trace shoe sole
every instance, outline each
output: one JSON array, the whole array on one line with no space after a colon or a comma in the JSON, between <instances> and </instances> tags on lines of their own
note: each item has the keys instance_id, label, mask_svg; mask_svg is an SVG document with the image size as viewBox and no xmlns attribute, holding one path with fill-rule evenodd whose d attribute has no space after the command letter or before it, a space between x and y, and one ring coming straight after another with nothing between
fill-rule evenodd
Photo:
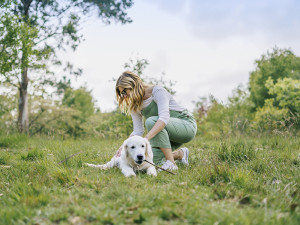
<instances>
[{"instance_id":1,"label":"shoe sole","mask_svg":"<svg viewBox=\"0 0 300 225\"><path fill-rule=\"evenodd\" d=\"M188 159L189 155L189 150L187 148L186 155L186 164L184 165L189 165Z\"/></svg>"}]
</instances>

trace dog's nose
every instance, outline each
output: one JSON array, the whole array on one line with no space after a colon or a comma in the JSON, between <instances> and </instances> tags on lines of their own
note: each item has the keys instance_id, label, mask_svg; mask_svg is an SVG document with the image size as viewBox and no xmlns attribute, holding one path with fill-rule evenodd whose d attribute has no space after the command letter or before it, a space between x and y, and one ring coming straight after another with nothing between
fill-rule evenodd
<instances>
[{"instance_id":1,"label":"dog's nose","mask_svg":"<svg viewBox=\"0 0 300 225\"><path fill-rule=\"evenodd\" d=\"M137 159L139 160L143 160L143 155L137 155Z\"/></svg>"}]
</instances>

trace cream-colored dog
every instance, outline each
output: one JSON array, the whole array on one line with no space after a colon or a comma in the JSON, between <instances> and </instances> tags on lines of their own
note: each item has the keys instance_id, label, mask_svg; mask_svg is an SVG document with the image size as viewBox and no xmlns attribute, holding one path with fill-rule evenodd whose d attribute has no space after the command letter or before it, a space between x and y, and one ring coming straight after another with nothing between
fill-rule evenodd
<instances>
[{"instance_id":1,"label":"cream-colored dog","mask_svg":"<svg viewBox=\"0 0 300 225\"><path fill-rule=\"evenodd\" d=\"M149 162L153 163L153 155L151 146L148 140L142 137L138 136L132 136L126 140L123 144L121 154L120 156L115 155L108 163L102 165L98 165L86 163L85 165L92 167L103 169L107 169L115 167L119 167L124 175L127 177L132 176L136 176L135 171L140 170L146 170L148 175L157 176L156 170L154 166L144 161L145 160L149 161Z\"/></svg>"}]
</instances>

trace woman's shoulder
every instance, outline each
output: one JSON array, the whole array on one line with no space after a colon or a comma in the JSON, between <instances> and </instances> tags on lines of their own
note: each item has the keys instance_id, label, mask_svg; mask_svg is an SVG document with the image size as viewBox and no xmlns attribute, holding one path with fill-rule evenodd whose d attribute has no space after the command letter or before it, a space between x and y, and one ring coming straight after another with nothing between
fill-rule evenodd
<instances>
[{"instance_id":1,"label":"woman's shoulder","mask_svg":"<svg viewBox=\"0 0 300 225\"><path fill-rule=\"evenodd\" d=\"M157 92L161 92L160 91L164 92L168 92L164 87L157 85L156 84L153 88L152 93L153 94Z\"/></svg>"},{"instance_id":2,"label":"woman's shoulder","mask_svg":"<svg viewBox=\"0 0 300 225\"><path fill-rule=\"evenodd\" d=\"M164 99L166 98L171 99L172 97L171 95L164 87L156 85L153 89L152 95L154 99L155 100Z\"/></svg>"}]
</instances>

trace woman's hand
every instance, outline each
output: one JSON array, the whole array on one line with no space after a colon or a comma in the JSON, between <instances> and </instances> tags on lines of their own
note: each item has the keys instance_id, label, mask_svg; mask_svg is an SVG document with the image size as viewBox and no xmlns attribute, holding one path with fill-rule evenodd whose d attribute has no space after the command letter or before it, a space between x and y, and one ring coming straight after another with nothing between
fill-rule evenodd
<instances>
[{"instance_id":1,"label":"woman's hand","mask_svg":"<svg viewBox=\"0 0 300 225\"><path fill-rule=\"evenodd\" d=\"M155 136L162 130L163 130L166 125L162 120L157 120L157 121L150 131L146 134L145 138L149 140L151 139Z\"/></svg>"},{"instance_id":2,"label":"woman's hand","mask_svg":"<svg viewBox=\"0 0 300 225\"><path fill-rule=\"evenodd\" d=\"M121 146L117 151L115 155L116 157L120 157L121 155L122 150L123 146L123 143Z\"/></svg>"}]
</instances>

